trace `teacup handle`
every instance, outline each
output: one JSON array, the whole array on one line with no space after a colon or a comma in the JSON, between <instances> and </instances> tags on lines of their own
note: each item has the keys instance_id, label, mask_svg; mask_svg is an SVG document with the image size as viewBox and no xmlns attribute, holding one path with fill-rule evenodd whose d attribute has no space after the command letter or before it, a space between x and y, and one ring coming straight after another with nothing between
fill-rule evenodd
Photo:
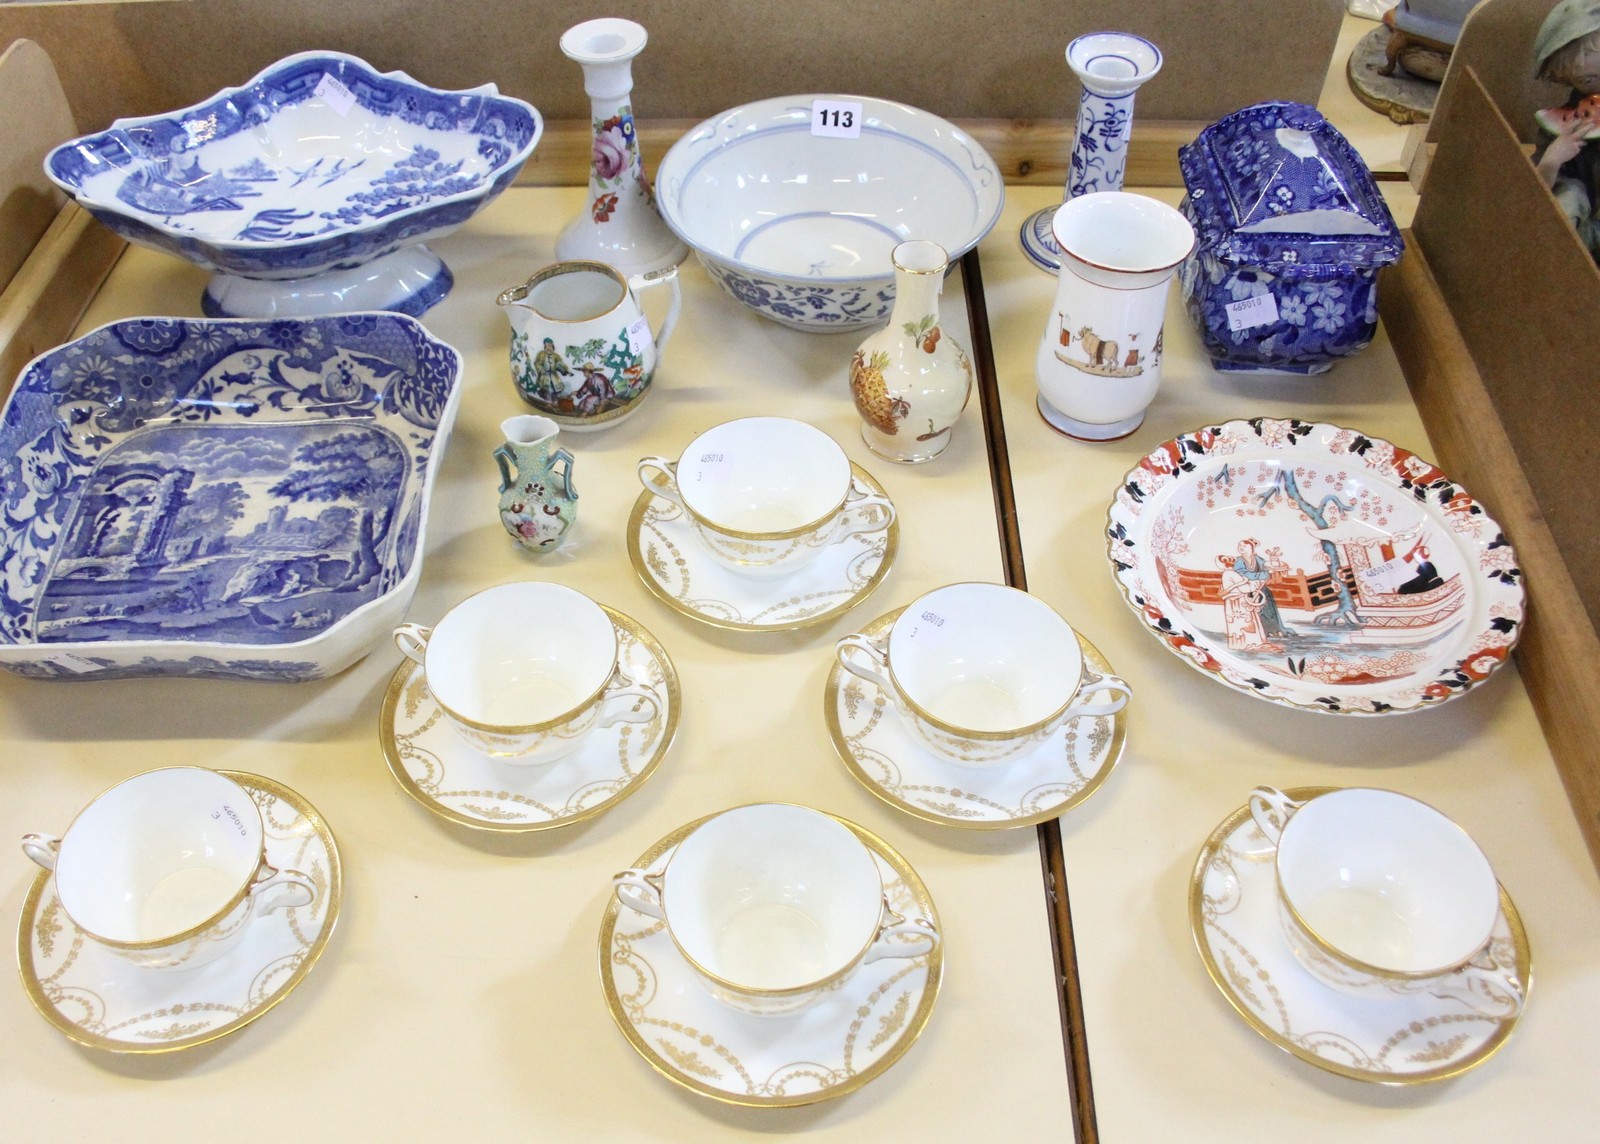
<instances>
[{"instance_id":1,"label":"teacup handle","mask_svg":"<svg viewBox=\"0 0 1600 1144\"><path fill-rule=\"evenodd\" d=\"M634 684L618 669L600 701L602 708L616 706L625 700L630 702L609 713L603 711L598 724L602 729L621 722L637 724L652 721L661 715L660 701L654 690L646 686ZM638 705L642 702L647 705L647 709Z\"/></svg>"},{"instance_id":2,"label":"teacup handle","mask_svg":"<svg viewBox=\"0 0 1600 1144\"><path fill-rule=\"evenodd\" d=\"M886 958L913 958L930 953L938 946L941 936L933 922L924 918L907 919L890 908L886 899L883 905L884 919L873 942L862 959L862 965ZM900 940L908 936L920 939L913 941Z\"/></svg>"},{"instance_id":3,"label":"teacup handle","mask_svg":"<svg viewBox=\"0 0 1600 1144\"><path fill-rule=\"evenodd\" d=\"M1250 813L1257 826L1273 846L1277 846L1283 830L1292 814L1305 804L1290 798L1280 790L1267 786L1261 786L1252 791L1248 801Z\"/></svg>"},{"instance_id":4,"label":"teacup handle","mask_svg":"<svg viewBox=\"0 0 1600 1144\"><path fill-rule=\"evenodd\" d=\"M648 492L671 502L687 512L687 507L682 499L677 482L677 463L660 456L648 456L638 461L636 469L641 483ZM651 470L658 471L666 476L667 480L665 484L657 483L648 474Z\"/></svg>"},{"instance_id":5,"label":"teacup handle","mask_svg":"<svg viewBox=\"0 0 1600 1144\"><path fill-rule=\"evenodd\" d=\"M671 297L668 310L659 327L652 335L658 357L663 354L677 323L681 307L681 288L678 278L678 266L673 266L635 276L629 279L629 287L638 292L660 285L670 285Z\"/></svg>"},{"instance_id":6,"label":"teacup handle","mask_svg":"<svg viewBox=\"0 0 1600 1144\"><path fill-rule=\"evenodd\" d=\"M1521 980L1510 966L1487 965L1468 962L1457 970L1428 982L1424 992L1461 1003L1489 1018L1510 1019L1522 1012L1524 991Z\"/></svg>"},{"instance_id":7,"label":"teacup handle","mask_svg":"<svg viewBox=\"0 0 1600 1144\"><path fill-rule=\"evenodd\" d=\"M425 654L428 641L431 636L432 628L408 622L394 628L393 637L398 648L405 656L421 666L425 663Z\"/></svg>"},{"instance_id":8,"label":"teacup handle","mask_svg":"<svg viewBox=\"0 0 1600 1144\"><path fill-rule=\"evenodd\" d=\"M877 686L888 695L895 695L895 690L887 675L887 652L884 643L860 633L853 633L842 638L836 643L835 653L838 663L847 671ZM860 653L870 661L870 665L857 661L853 653Z\"/></svg>"},{"instance_id":9,"label":"teacup handle","mask_svg":"<svg viewBox=\"0 0 1600 1144\"><path fill-rule=\"evenodd\" d=\"M844 503L834 520L832 529L820 542L820 547L836 544L853 535L887 529L896 519L896 511L892 502L885 496L871 492L858 478L853 477ZM883 512L863 511L882 508Z\"/></svg>"},{"instance_id":10,"label":"teacup handle","mask_svg":"<svg viewBox=\"0 0 1600 1144\"><path fill-rule=\"evenodd\" d=\"M634 868L630 868L613 876L612 883L614 892L622 904L644 915L664 921L665 915L662 905L662 890L663 874Z\"/></svg>"},{"instance_id":11,"label":"teacup handle","mask_svg":"<svg viewBox=\"0 0 1600 1144\"><path fill-rule=\"evenodd\" d=\"M249 891L256 904L256 912L269 913L281 908L309 906L316 901L319 893L317 886L309 876L297 870L276 868L263 861L258 869L256 879ZM263 897L267 890L289 887L291 892L276 895L275 900L268 900Z\"/></svg>"},{"instance_id":12,"label":"teacup handle","mask_svg":"<svg viewBox=\"0 0 1600 1144\"><path fill-rule=\"evenodd\" d=\"M1109 716L1123 710L1131 697L1131 688L1120 678L1112 676L1087 685L1080 689L1066 712L1067 718ZM1108 692L1116 694L1114 698L1096 703L1083 702L1087 697Z\"/></svg>"},{"instance_id":13,"label":"teacup handle","mask_svg":"<svg viewBox=\"0 0 1600 1144\"><path fill-rule=\"evenodd\" d=\"M1427 992L1442 998L1458 1000L1483 1015L1506 1020L1519 1015L1524 1005L1525 991L1513 968L1470 962L1451 973L1428 983Z\"/></svg>"},{"instance_id":14,"label":"teacup handle","mask_svg":"<svg viewBox=\"0 0 1600 1144\"><path fill-rule=\"evenodd\" d=\"M61 841L59 837L35 833L23 836L21 844L24 853L37 864L47 870L54 871L58 857Z\"/></svg>"}]
</instances>

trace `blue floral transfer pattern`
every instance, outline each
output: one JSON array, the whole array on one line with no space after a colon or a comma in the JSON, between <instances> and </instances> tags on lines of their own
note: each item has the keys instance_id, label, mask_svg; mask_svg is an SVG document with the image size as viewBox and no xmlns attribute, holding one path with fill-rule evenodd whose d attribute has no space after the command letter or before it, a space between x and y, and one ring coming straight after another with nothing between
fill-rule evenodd
<instances>
[{"instance_id":1,"label":"blue floral transfer pattern","mask_svg":"<svg viewBox=\"0 0 1600 1144\"><path fill-rule=\"evenodd\" d=\"M354 56L324 52L298 54L275 64L241 87L226 90L202 104L164 115L119 121L110 130L64 143L46 158L46 171L56 184L122 237L176 254L216 271L246 277L281 277L355 266L456 227L509 186L543 133L539 112L524 102L498 95L492 86L461 93L428 88L400 73L378 73ZM355 101L344 117L356 131L382 124L410 145L395 157L329 142L330 153L302 163L274 154L241 156L237 141L270 128L274 119L316 97L325 77L340 81ZM231 220L219 228L216 215Z\"/></svg>"},{"instance_id":2,"label":"blue floral transfer pattern","mask_svg":"<svg viewBox=\"0 0 1600 1144\"><path fill-rule=\"evenodd\" d=\"M875 282L840 285L808 284L802 281L782 282L749 274L700 252L701 261L711 275L731 297L765 316L791 327L815 331L821 328L852 329L885 321L892 311L894 299L892 281L886 289Z\"/></svg>"},{"instance_id":3,"label":"blue floral transfer pattern","mask_svg":"<svg viewBox=\"0 0 1600 1144\"><path fill-rule=\"evenodd\" d=\"M1339 133L1315 109L1296 103L1274 102L1247 107L1207 127L1194 142L1180 149L1180 165L1188 193L1179 207L1197 231L1197 246L1180 271L1186 307L1217 370L1314 375L1369 345L1377 326L1377 273L1402 255L1403 240L1364 163ZM1238 304L1256 298L1270 298L1254 318L1230 322Z\"/></svg>"},{"instance_id":4,"label":"blue floral transfer pattern","mask_svg":"<svg viewBox=\"0 0 1600 1144\"><path fill-rule=\"evenodd\" d=\"M45 678L161 673L300 679L338 670L366 648L356 644L332 659L323 645L348 644L346 620L379 606L402 609L415 585L427 492L458 393L460 355L407 317L365 314L278 322L136 319L105 326L37 359L23 373L0 415L0 666Z\"/></svg>"},{"instance_id":5,"label":"blue floral transfer pattern","mask_svg":"<svg viewBox=\"0 0 1600 1144\"><path fill-rule=\"evenodd\" d=\"M1081 92L1074 145L1070 158L1068 182L1068 198L1101 191L1120 191L1123 186L1129 137L1135 98L1133 94L1117 97L1102 96L1084 88Z\"/></svg>"}]
</instances>

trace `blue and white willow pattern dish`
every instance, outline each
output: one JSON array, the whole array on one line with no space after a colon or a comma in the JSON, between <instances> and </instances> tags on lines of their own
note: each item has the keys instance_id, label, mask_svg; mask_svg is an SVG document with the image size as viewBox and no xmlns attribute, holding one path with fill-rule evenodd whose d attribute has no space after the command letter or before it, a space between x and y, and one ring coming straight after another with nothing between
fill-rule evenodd
<instances>
[{"instance_id":1,"label":"blue and white willow pattern dish","mask_svg":"<svg viewBox=\"0 0 1600 1144\"><path fill-rule=\"evenodd\" d=\"M373 308L420 314L448 292L452 280L448 267L419 244L452 231L508 187L540 139L543 120L530 104L500 95L492 83L469 91L443 91L422 85L402 72L378 73L357 57L335 52L305 52L277 62L240 87L226 89L200 104L166 114L117 120L109 130L63 143L46 157L45 171L64 191L121 236L182 257L216 272L202 304L210 315L267 317Z\"/></svg>"},{"instance_id":2,"label":"blue and white willow pattern dish","mask_svg":"<svg viewBox=\"0 0 1600 1144\"><path fill-rule=\"evenodd\" d=\"M430 490L458 404L461 356L409 317L385 313L354 313L319 319L278 321L141 318L108 324L37 358L23 370L0 416L0 667L39 678L102 678L149 674L300 680L334 674L365 654L400 622L419 581Z\"/></svg>"},{"instance_id":3,"label":"blue and white willow pattern dish","mask_svg":"<svg viewBox=\"0 0 1600 1144\"><path fill-rule=\"evenodd\" d=\"M1400 258L1405 244L1365 164L1339 132L1312 107L1290 102L1267 102L1242 109L1205 128L1194 142L1179 149L1180 167L1188 193L1180 208L1197 231L1197 246L1180 271L1185 303L1216 370L1301 375L1321 373L1370 344L1377 324L1377 272Z\"/></svg>"},{"instance_id":4,"label":"blue and white willow pattern dish","mask_svg":"<svg viewBox=\"0 0 1600 1144\"><path fill-rule=\"evenodd\" d=\"M681 138L664 157L657 178L658 208L670 228L691 247L726 292L756 312L788 326L812 332L858 329L886 320L894 299L893 247L908 239L929 239L945 247L953 263L994 227L1004 202L1003 179L990 155L964 131L928 112L895 102L852 95L796 95L751 103L706 120ZM859 138L818 137L811 132L815 100L861 104Z\"/></svg>"}]
</instances>

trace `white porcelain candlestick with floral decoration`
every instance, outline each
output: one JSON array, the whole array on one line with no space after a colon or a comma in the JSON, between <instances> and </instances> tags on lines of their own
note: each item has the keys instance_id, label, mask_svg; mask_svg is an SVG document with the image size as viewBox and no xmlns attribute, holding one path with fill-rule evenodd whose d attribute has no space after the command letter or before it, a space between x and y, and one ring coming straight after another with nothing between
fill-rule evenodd
<instances>
[{"instance_id":1,"label":"white porcelain candlestick with floral decoration","mask_svg":"<svg viewBox=\"0 0 1600 1144\"><path fill-rule=\"evenodd\" d=\"M954 426L970 396L974 373L964 348L941 330L938 300L949 261L945 249L933 241L913 240L896 245L891 256L896 278L896 295L888 326L868 337L856 351L850 368L850 386L862 423L862 439L875 454L904 464L932 460L948 446Z\"/></svg>"},{"instance_id":2,"label":"white porcelain candlestick with floral decoration","mask_svg":"<svg viewBox=\"0 0 1600 1144\"><path fill-rule=\"evenodd\" d=\"M647 31L635 21L605 17L574 25L559 40L562 52L581 65L591 109L594 136L588 207L565 227L555 246L560 260L588 260L608 263L629 277L676 266L687 257L687 247L672 234L658 214L643 172L631 101L631 61L646 47Z\"/></svg>"}]
</instances>

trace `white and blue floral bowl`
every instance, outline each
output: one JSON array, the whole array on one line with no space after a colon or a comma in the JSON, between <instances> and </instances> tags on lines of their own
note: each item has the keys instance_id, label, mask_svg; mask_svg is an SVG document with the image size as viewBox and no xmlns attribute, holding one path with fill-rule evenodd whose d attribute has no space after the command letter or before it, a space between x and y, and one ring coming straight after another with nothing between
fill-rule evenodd
<instances>
[{"instance_id":1,"label":"white and blue floral bowl","mask_svg":"<svg viewBox=\"0 0 1600 1144\"><path fill-rule=\"evenodd\" d=\"M933 114L899 103L853 95L796 95L750 103L706 120L681 138L661 161L656 183L658 208L670 228L694 250L712 275L733 298L765 317L810 333L857 330L886 320L894 301L893 247L907 239L929 239L945 247L953 263L994 227L1004 202L1003 178L990 155L964 131ZM813 106L817 101L860 106L858 138L813 135Z\"/></svg>"},{"instance_id":2,"label":"white and blue floral bowl","mask_svg":"<svg viewBox=\"0 0 1600 1144\"><path fill-rule=\"evenodd\" d=\"M1296 375L1318 374L1370 344L1377 325L1377 272L1401 257L1404 241L1366 166L1341 134L1312 107L1292 102L1268 102L1247 107L1212 124L1178 152L1187 194L1180 207L1197 232L1196 248L1179 272L1186 305L1214 367L1220 371Z\"/></svg>"},{"instance_id":3,"label":"white and blue floral bowl","mask_svg":"<svg viewBox=\"0 0 1600 1144\"><path fill-rule=\"evenodd\" d=\"M429 497L459 400L461 355L409 317L390 313L354 313L306 320L134 319L110 323L35 359L25 368L0 413L0 665L32 677L94 679L139 675L182 675L296 681L331 676L386 640L402 619L420 578Z\"/></svg>"},{"instance_id":4,"label":"white and blue floral bowl","mask_svg":"<svg viewBox=\"0 0 1600 1144\"><path fill-rule=\"evenodd\" d=\"M280 60L246 83L191 107L160 115L117 120L109 130L63 143L45 158L46 174L99 220L125 238L183 257L215 272L201 303L207 315L267 318L379 309L419 315L447 294L453 281L448 268L422 244L454 230L511 184L541 137L540 113L523 101L500 96L492 83L469 91L443 91L422 85L402 72L378 73L361 59L337 52L305 52Z\"/></svg>"}]
</instances>

